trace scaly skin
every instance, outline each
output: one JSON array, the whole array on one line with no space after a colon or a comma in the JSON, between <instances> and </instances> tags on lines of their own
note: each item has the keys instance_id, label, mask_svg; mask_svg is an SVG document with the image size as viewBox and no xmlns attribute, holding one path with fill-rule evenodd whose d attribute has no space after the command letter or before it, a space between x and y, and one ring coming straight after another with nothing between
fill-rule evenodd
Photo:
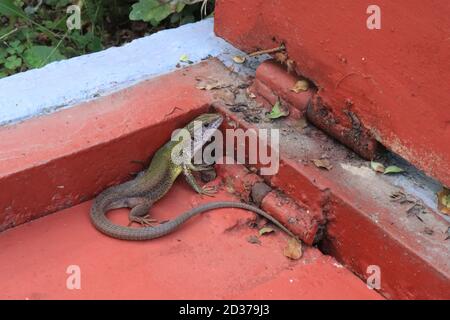
<instances>
[{"instance_id":1,"label":"scaly skin","mask_svg":"<svg viewBox=\"0 0 450 320\"><path fill-rule=\"evenodd\" d=\"M205 168L190 165L176 164L172 161L172 150L180 143L177 141L170 141L157 151L147 171L138 175L135 179L107 189L97 196L91 209L91 221L96 228L103 233L112 237L125 240L148 240L160 237L171 233L186 221L195 215L218 208L241 208L257 213L270 221L290 236L296 237L277 220L259 208L247 204L236 202L213 202L191 209L172 220L156 226L149 226L154 220L148 219L148 212L153 203L162 198L170 189L178 176L183 173L191 186L199 193L209 195L213 193L211 189L199 187L193 178L191 170L201 170ZM106 211L125 207L131 208L129 216L130 224L135 221L147 227L141 228L132 228L113 224L105 215ZM203 114L192 121L185 128L194 136L193 121L201 121L204 125L203 129L217 129L223 120L219 114ZM198 149L211 138L211 134L203 134L201 143L193 150Z\"/></svg>"}]
</instances>

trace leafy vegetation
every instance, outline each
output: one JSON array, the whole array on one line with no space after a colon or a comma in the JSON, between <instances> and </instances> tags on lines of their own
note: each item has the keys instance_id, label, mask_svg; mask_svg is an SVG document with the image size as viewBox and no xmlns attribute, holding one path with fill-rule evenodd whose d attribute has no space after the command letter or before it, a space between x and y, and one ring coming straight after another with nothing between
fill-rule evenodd
<instances>
[{"instance_id":1,"label":"leafy vegetation","mask_svg":"<svg viewBox=\"0 0 450 320\"><path fill-rule=\"evenodd\" d=\"M266 116L269 119L277 119L283 117L285 117L289 115L289 109L281 103L280 99L279 98L273 106L271 112L267 113Z\"/></svg>"},{"instance_id":2,"label":"leafy vegetation","mask_svg":"<svg viewBox=\"0 0 450 320\"><path fill-rule=\"evenodd\" d=\"M174 27L199 20L211 14L214 7L214 0L80 0L0 0L0 78L25 70L42 67L46 64L87 53L98 51L111 46L116 46L163 29ZM81 29L69 30L67 22L73 12L67 12L67 8L73 4L78 5L81 10Z\"/></svg>"}]
</instances>

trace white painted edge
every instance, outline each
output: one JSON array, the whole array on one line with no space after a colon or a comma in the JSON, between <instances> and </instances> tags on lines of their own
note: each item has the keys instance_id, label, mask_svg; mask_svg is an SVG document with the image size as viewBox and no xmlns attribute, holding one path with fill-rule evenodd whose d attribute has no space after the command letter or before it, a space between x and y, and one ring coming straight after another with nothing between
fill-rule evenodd
<instances>
[{"instance_id":1,"label":"white painted edge","mask_svg":"<svg viewBox=\"0 0 450 320\"><path fill-rule=\"evenodd\" d=\"M217 57L228 66L234 63L232 57L243 53L222 39L214 35L214 19L207 19L199 22L185 25L175 29L165 30L133 41L123 46L110 48L103 51L49 64L41 68L13 75L0 80L0 125L9 124L67 107L101 96L106 95L144 80L176 70L177 65L182 55L186 55L192 62L196 63L208 57ZM244 65L234 64L235 71L252 74L260 61L267 57L250 60Z\"/></svg>"}]
</instances>

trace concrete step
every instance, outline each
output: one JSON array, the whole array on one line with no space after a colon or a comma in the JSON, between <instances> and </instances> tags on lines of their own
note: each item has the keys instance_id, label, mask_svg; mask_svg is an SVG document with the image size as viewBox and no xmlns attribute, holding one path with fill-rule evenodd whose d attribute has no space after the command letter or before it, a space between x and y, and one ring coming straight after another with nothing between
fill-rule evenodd
<instances>
[{"instance_id":1,"label":"concrete step","mask_svg":"<svg viewBox=\"0 0 450 320\"><path fill-rule=\"evenodd\" d=\"M293 262L282 254L288 238L279 231L259 237L260 244L248 243L248 236L258 236L258 229L249 228L248 223L256 218L254 214L238 209L221 209L195 217L174 233L162 238L141 242L132 242L113 239L98 232L89 221L90 200L78 205L0 233L0 262L0 299L382 299L379 294L367 288L366 284L332 258L311 247L305 247L303 257ZM173 217L194 206L212 200L195 194L184 181L179 181L166 197L157 203L151 211L153 217L162 221ZM69 290L65 284L69 276L66 272L70 265L79 266L81 273L81 290ZM109 215L115 223L127 223L127 210L116 210ZM214 200L239 200L229 195L223 188Z\"/></svg>"},{"instance_id":2,"label":"concrete step","mask_svg":"<svg viewBox=\"0 0 450 320\"><path fill-rule=\"evenodd\" d=\"M403 189L395 180L372 172L365 161L309 124L303 129L298 127L300 112L287 119L268 122L251 123L253 113L264 116L265 109L247 96L248 79L232 72L217 60L213 59L141 83L110 95L51 114L0 128L0 231L0 258L1 294L9 298L116 298L243 298L247 297L276 298L372 298L380 297L366 288L364 279L368 277L367 266L378 265L382 273L381 293L387 298L445 298L449 292L448 241L443 237L448 223L440 218L426 201L422 208L428 213L410 217L405 206L391 202L390 192L407 189L413 182L405 181ZM289 261L282 253L286 240L281 234L262 237L261 245L249 244L246 238L257 233L244 224L253 215L237 210L218 210L194 219L173 235L149 242L123 242L103 236L92 227L88 218L89 200L108 186L128 180L131 172L141 169L133 160L146 161L170 136L173 130L183 126L198 114L213 110L222 112L226 119L224 128L278 128L282 133L279 173L265 178L268 183L292 198L298 206L278 209L277 216L291 231L301 225L302 217L320 223L321 233L316 242L322 250L334 256L345 268L313 247L305 246L304 258L296 262ZM151 211L160 219L175 215L203 200L194 194L181 182ZM67 268L71 265L80 266L82 274L82 290L66 290ZM227 84L223 89L200 90L199 83L208 79ZM329 171L318 168L310 162L326 154L333 166ZM316 237L299 227L296 234L308 235L306 243L311 244ZM422 232L427 225L434 229L433 235ZM125 223L125 213L120 217L114 214L112 218ZM247 107L243 112L233 109L240 103ZM271 208L277 207L276 197L272 197ZM223 192L218 199L230 196Z\"/></svg>"}]
</instances>

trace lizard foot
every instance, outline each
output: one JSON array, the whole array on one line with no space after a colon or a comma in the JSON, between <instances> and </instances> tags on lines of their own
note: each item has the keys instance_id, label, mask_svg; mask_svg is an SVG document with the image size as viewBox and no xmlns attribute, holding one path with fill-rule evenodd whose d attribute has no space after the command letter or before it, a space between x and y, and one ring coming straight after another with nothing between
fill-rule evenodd
<instances>
[{"instance_id":1,"label":"lizard foot","mask_svg":"<svg viewBox=\"0 0 450 320\"><path fill-rule=\"evenodd\" d=\"M133 223L137 223L144 227L153 226L153 224L157 223L158 221L154 219L149 219L149 215L142 217L130 217L130 221L128 225L129 226L131 226Z\"/></svg>"},{"instance_id":2,"label":"lizard foot","mask_svg":"<svg viewBox=\"0 0 450 320\"><path fill-rule=\"evenodd\" d=\"M215 195L218 191L216 187L214 186L203 186L200 193L207 196L214 197L214 193Z\"/></svg>"}]
</instances>

